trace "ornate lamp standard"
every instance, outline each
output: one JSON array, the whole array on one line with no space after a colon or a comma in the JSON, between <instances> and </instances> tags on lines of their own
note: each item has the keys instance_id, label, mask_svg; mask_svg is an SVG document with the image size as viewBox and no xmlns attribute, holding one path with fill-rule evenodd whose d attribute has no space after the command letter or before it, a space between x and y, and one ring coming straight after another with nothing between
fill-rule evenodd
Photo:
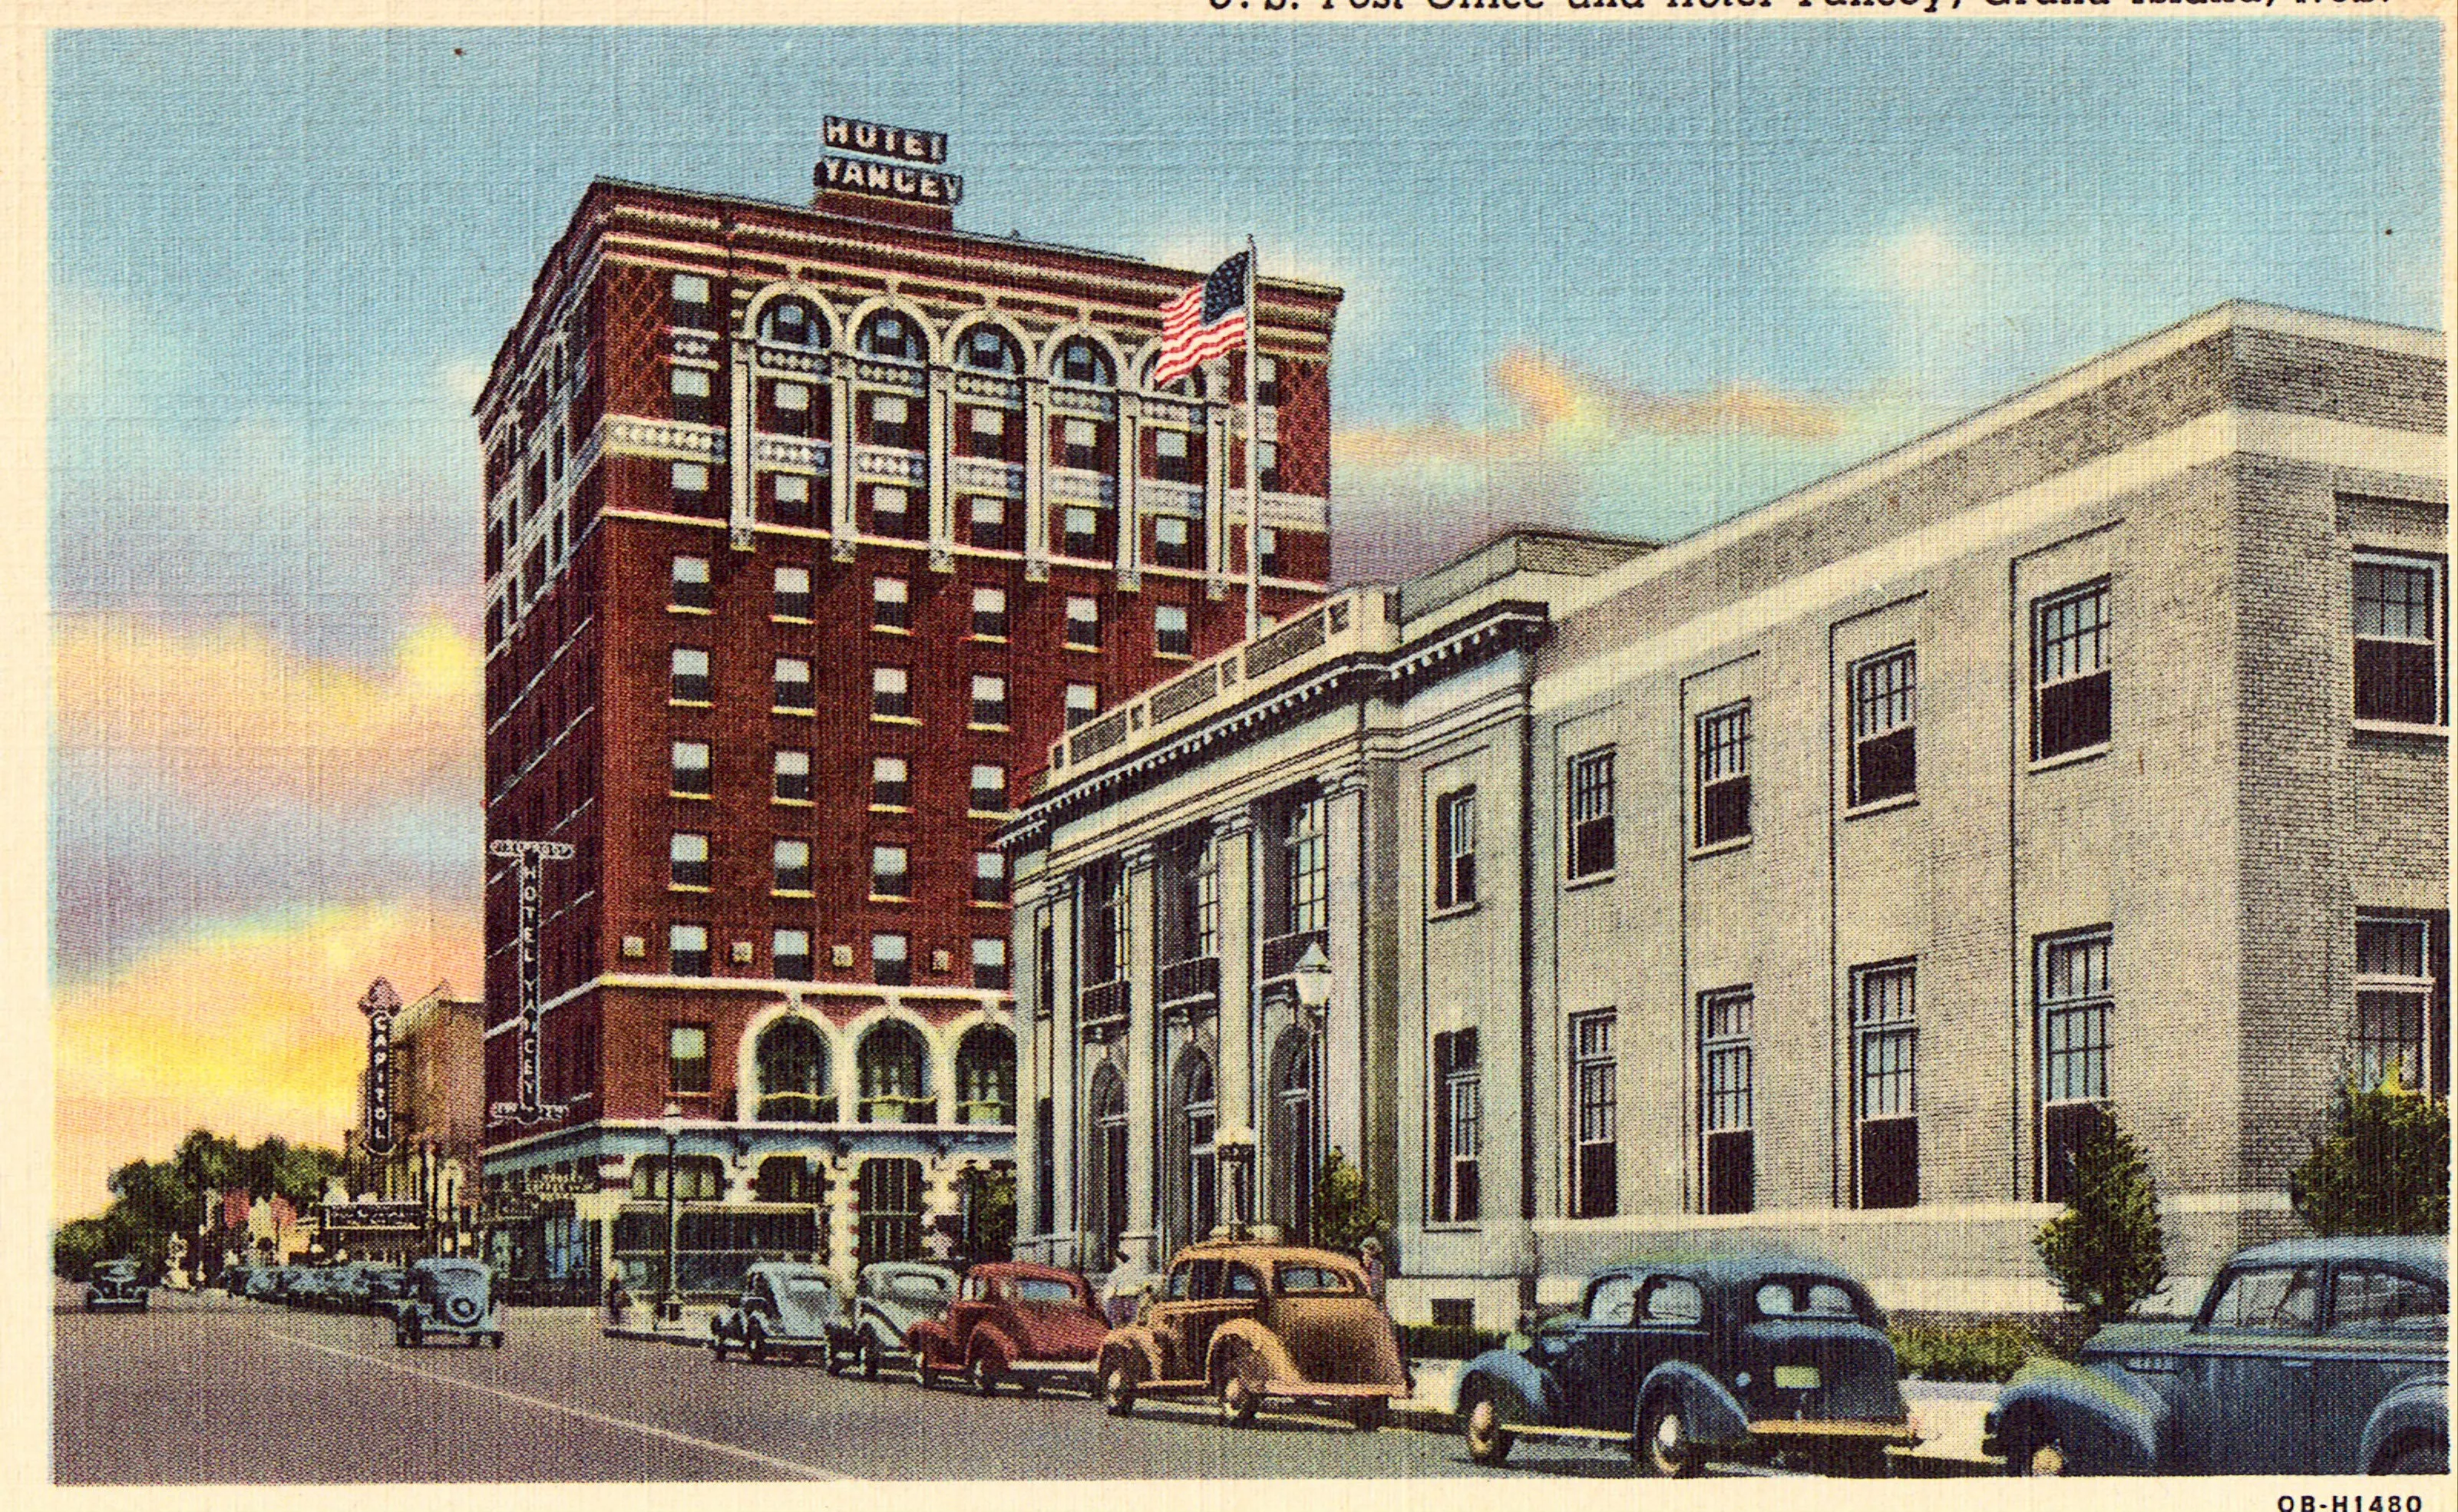
<instances>
[{"instance_id":1,"label":"ornate lamp standard","mask_svg":"<svg viewBox=\"0 0 2458 1512\"><path fill-rule=\"evenodd\" d=\"M1290 1217L1306 1239L1314 1238L1312 1206L1317 1170L1320 1164L1323 1118L1322 1107L1324 1042L1327 1036L1327 1009L1334 989L1333 970L1320 940L1311 942L1292 968L1292 981L1308 1030L1305 1046L1308 1062L1306 1080L1311 1103L1303 1132L1309 1148L1288 1151L1301 1175L1292 1195Z\"/></svg>"},{"instance_id":2,"label":"ornate lamp standard","mask_svg":"<svg viewBox=\"0 0 2458 1512\"><path fill-rule=\"evenodd\" d=\"M667 1212L666 1236L661 1293L657 1314L659 1326L679 1319L679 1302L675 1289L677 1241L677 1195L676 1164L677 1143L683 1123L682 1112L677 1103L668 1102L658 1126L664 1136L666 1150L664 1172Z\"/></svg>"},{"instance_id":3,"label":"ornate lamp standard","mask_svg":"<svg viewBox=\"0 0 2458 1512\"><path fill-rule=\"evenodd\" d=\"M1250 1236L1249 1222L1251 1217L1249 1174L1253 1168L1257 1146L1257 1136L1254 1130L1241 1125L1232 1125L1217 1129L1213 1141L1216 1160L1227 1169L1231 1177L1232 1198L1230 1234L1232 1238L1242 1240Z\"/></svg>"}]
</instances>

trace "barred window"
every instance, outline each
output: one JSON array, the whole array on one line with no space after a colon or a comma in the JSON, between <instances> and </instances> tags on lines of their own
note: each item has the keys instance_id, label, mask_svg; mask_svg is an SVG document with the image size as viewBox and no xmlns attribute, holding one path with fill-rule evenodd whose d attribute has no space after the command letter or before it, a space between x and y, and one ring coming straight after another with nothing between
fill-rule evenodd
<instances>
[{"instance_id":1,"label":"barred window","mask_svg":"<svg viewBox=\"0 0 2458 1512\"><path fill-rule=\"evenodd\" d=\"M1716 1214L1752 1211L1754 1191L1752 992L1743 987L1701 994L1699 1023L1699 1077L1702 1129L1705 1132L1705 1211Z\"/></svg>"},{"instance_id":2,"label":"barred window","mask_svg":"<svg viewBox=\"0 0 2458 1512\"><path fill-rule=\"evenodd\" d=\"M2035 967L2039 1078L2041 1197L2048 1201L2063 1201L2072 1191L2074 1152L2103 1118L2108 1098L2112 996L2109 931L2099 931L2040 941Z\"/></svg>"},{"instance_id":3,"label":"barred window","mask_svg":"<svg viewBox=\"0 0 2458 1512\"><path fill-rule=\"evenodd\" d=\"M1699 715L1696 722L1696 793L1698 846L1705 847L1746 838L1751 834L1750 785L1750 705L1743 702Z\"/></svg>"},{"instance_id":4,"label":"barred window","mask_svg":"<svg viewBox=\"0 0 2458 1512\"><path fill-rule=\"evenodd\" d=\"M2358 557L2353 571L2355 715L2358 719L2427 725L2443 722L2440 563L2419 558Z\"/></svg>"},{"instance_id":5,"label":"barred window","mask_svg":"<svg viewBox=\"0 0 2458 1512\"><path fill-rule=\"evenodd\" d=\"M1604 873L1614 868L1614 751L1609 747L1573 756L1568 767L1569 877L1573 880Z\"/></svg>"},{"instance_id":6,"label":"barred window","mask_svg":"<svg viewBox=\"0 0 2458 1512\"><path fill-rule=\"evenodd\" d=\"M1436 867L1434 881L1435 905L1438 909L1463 906L1476 901L1475 788L1471 787L1440 797L1435 804Z\"/></svg>"},{"instance_id":7,"label":"barred window","mask_svg":"<svg viewBox=\"0 0 2458 1512\"><path fill-rule=\"evenodd\" d=\"M1857 806L1909 795L1916 790L1916 648L1906 645L1855 663L1850 668L1851 717L1850 802Z\"/></svg>"},{"instance_id":8,"label":"barred window","mask_svg":"<svg viewBox=\"0 0 2458 1512\"><path fill-rule=\"evenodd\" d=\"M1909 1207L1918 1202L1915 992L1915 967L1910 963L1863 968L1855 972L1852 1002L1855 1072L1855 1129L1858 1205L1864 1208Z\"/></svg>"},{"instance_id":9,"label":"barred window","mask_svg":"<svg viewBox=\"0 0 2458 1512\"><path fill-rule=\"evenodd\" d=\"M1571 1021L1573 1104L1573 1217L1611 1216L1617 1211L1617 1064L1614 1012L1608 1010L1575 1016Z\"/></svg>"},{"instance_id":10,"label":"barred window","mask_svg":"<svg viewBox=\"0 0 2458 1512\"><path fill-rule=\"evenodd\" d=\"M2033 608L2033 645L2032 758L2044 759L2106 744L2111 736L2111 635L2109 584L2105 580L2035 601Z\"/></svg>"}]
</instances>

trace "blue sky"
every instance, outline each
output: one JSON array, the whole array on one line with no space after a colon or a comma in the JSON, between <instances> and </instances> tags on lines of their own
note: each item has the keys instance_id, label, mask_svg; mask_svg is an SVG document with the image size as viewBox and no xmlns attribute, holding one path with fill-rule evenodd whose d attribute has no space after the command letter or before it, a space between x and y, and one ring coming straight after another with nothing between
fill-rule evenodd
<instances>
[{"instance_id":1,"label":"blue sky","mask_svg":"<svg viewBox=\"0 0 2458 1512\"><path fill-rule=\"evenodd\" d=\"M51 53L52 580L61 701L52 802L60 981L145 1001L147 981L233 969L215 942L241 938L271 960L292 945L347 979L473 971L478 836L478 466L469 405L538 262L596 175L801 203L825 113L944 130L967 189L959 224L1206 267L1254 233L1266 266L1347 289L1336 351L1334 471L1343 574L1396 575L1506 520L1547 520L1671 538L1750 507L2137 335L2235 296L2412 324L2441 326L2439 28L2418 21L1936 24L1891 18L1881 24L1018 28L683 31L60 32Z\"/></svg>"}]
</instances>

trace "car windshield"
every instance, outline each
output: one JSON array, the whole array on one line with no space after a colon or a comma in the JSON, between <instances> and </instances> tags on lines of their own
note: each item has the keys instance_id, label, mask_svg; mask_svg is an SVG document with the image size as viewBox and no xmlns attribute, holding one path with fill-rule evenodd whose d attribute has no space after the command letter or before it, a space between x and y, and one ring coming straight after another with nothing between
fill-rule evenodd
<instances>
[{"instance_id":1,"label":"car windshield","mask_svg":"<svg viewBox=\"0 0 2458 1512\"><path fill-rule=\"evenodd\" d=\"M834 1290L825 1278L821 1276L787 1276L778 1283L781 1297L806 1309L822 1309L834 1301Z\"/></svg>"},{"instance_id":2,"label":"car windshield","mask_svg":"<svg viewBox=\"0 0 2458 1512\"><path fill-rule=\"evenodd\" d=\"M1756 1290L1753 1300L1759 1316L1772 1318L1798 1316L1850 1319L1859 1316L1859 1309L1850 1291L1833 1281L1811 1277L1785 1277L1765 1279Z\"/></svg>"},{"instance_id":3,"label":"car windshield","mask_svg":"<svg viewBox=\"0 0 2458 1512\"><path fill-rule=\"evenodd\" d=\"M1281 1263L1275 1268L1278 1290L1284 1295L1354 1295L1357 1289L1348 1276L1330 1267L1299 1263Z\"/></svg>"},{"instance_id":4,"label":"car windshield","mask_svg":"<svg viewBox=\"0 0 2458 1512\"><path fill-rule=\"evenodd\" d=\"M946 1279L926 1274L906 1273L887 1276L882 1284L882 1295L908 1303L935 1304L946 1299L948 1292L948 1283Z\"/></svg>"},{"instance_id":5,"label":"car windshield","mask_svg":"<svg viewBox=\"0 0 2458 1512\"><path fill-rule=\"evenodd\" d=\"M1077 1292L1065 1281L1047 1277L1017 1277L1009 1282L1009 1294L1015 1302L1069 1305L1079 1301Z\"/></svg>"}]
</instances>

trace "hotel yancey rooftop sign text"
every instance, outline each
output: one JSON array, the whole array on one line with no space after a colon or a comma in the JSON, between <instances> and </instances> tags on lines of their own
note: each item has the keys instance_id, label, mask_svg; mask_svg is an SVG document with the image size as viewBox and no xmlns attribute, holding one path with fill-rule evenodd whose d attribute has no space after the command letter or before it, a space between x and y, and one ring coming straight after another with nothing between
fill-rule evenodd
<instances>
[{"instance_id":1,"label":"hotel yancey rooftop sign text","mask_svg":"<svg viewBox=\"0 0 2458 1512\"><path fill-rule=\"evenodd\" d=\"M830 115L823 119L823 145L832 150L814 166L814 187L952 207L961 200L963 177L916 164L940 165L947 161L946 135Z\"/></svg>"}]
</instances>

